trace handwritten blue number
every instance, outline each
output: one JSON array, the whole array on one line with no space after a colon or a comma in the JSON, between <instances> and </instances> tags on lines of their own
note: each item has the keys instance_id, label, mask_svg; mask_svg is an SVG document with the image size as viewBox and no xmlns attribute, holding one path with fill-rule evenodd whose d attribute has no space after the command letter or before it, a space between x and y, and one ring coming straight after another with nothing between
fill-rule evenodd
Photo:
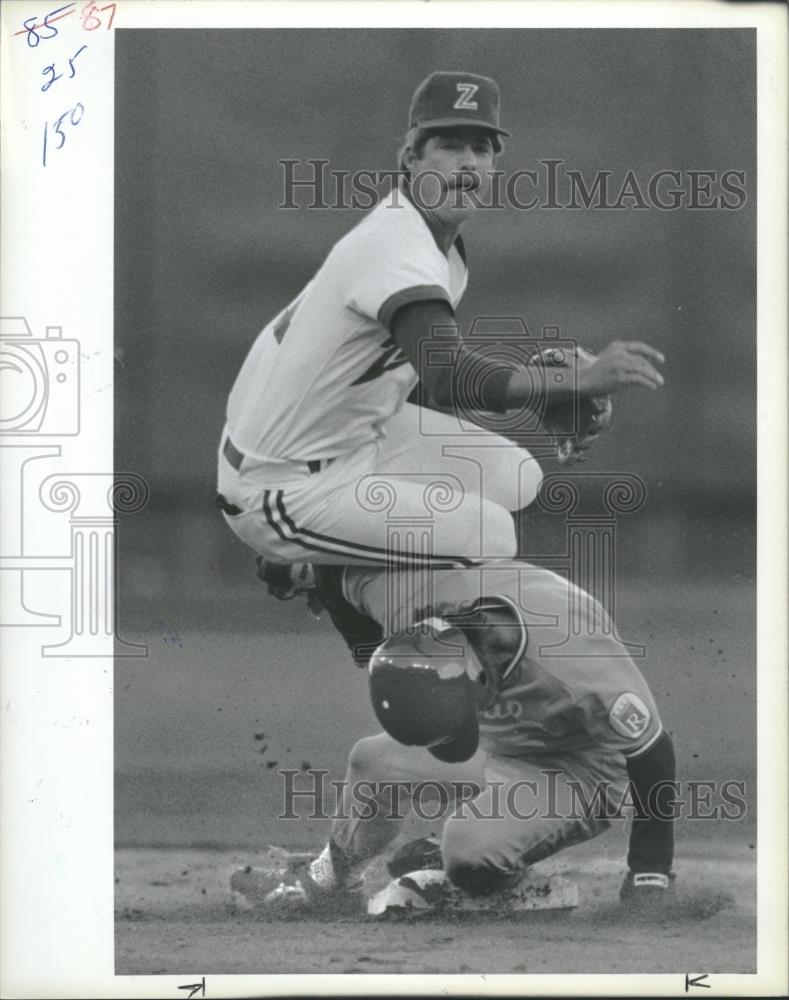
<instances>
[{"instance_id":1,"label":"handwritten blue number","mask_svg":"<svg viewBox=\"0 0 789 1000\"><path fill-rule=\"evenodd\" d=\"M81 52L87 48L87 45L83 45L69 60L69 65L71 70L70 77L71 79L75 74L75 70L73 64L74 61Z\"/></svg>"},{"instance_id":2,"label":"handwritten blue number","mask_svg":"<svg viewBox=\"0 0 789 1000\"><path fill-rule=\"evenodd\" d=\"M83 118L85 109L82 103L78 102L74 107L66 111L53 123L53 127L60 139L56 149L61 149L66 142L66 136L61 127L67 116L72 126L77 126ZM45 122L43 146L43 166L47 166L48 127L48 123Z\"/></svg>"},{"instance_id":3,"label":"handwritten blue number","mask_svg":"<svg viewBox=\"0 0 789 1000\"><path fill-rule=\"evenodd\" d=\"M23 26L27 31L27 43L29 47L37 47L40 41L55 38L58 34L58 29L49 23L49 19L53 18L57 15L74 7L74 1L47 13L44 17L43 24L39 26L36 23L37 17L30 17L23 21ZM46 27L50 33L46 35L40 35L36 29L40 27Z\"/></svg>"},{"instance_id":4,"label":"handwritten blue number","mask_svg":"<svg viewBox=\"0 0 789 1000\"><path fill-rule=\"evenodd\" d=\"M59 31L53 25L49 24L49 18L61 12L66 7L61 7L46 14L43 22L43 26L49 29L51 33L48 35L42 35L41 39L48 39L56 37ZM71 6L70 4L66 6Z\"/></svg>"},{"instance_id":5,"label":"handwritten blue number","mask_svg":"<svg viewBox=\"0 0 789 1000\"><path fill-rule=\"evenodd\" d=\"M46 82L41 88L41 92L46 92L49 88L56 80L61 78L63 74L56 74L54 64L45 67L42 71L43 74L51 73L51 79Z\"/></svg>"},{"instance_id":6,"label":"handwritten blue number","mask_svg":"<svg viewBox=\"0 0 789 1000\"><path fill-rule=\"evenodd\" d=\"M42 75L51 74L51 78L41 87L41 92L46 92L52 85L55 81L62 78L64 74L57 74L55 70L55 65L54 63L45 67L42 71ZM69 78L73 78L76 74L76 70L74 66L74 62L79 54L88 47L84 45L68 60L70 69Z\"/></svg>"},{"instance_id":7,"label":"handwritten blue number","mask_svg":"<svg viewBox=\"0 0 789 1000\"><path fill-rule=\"evenodd\" d=\"M69 113L68 111L62 114L56 121L54 124L54 130L59 134L61 140L59 144L56 148L59 149L65 144L65 140L66 138L60 127L63 121Z\"/></svg>"},{"instance_id":8,"label":"handwritten blue number","mask_svg":"<svg viewBox=\"0 0 789 1000\"><path fill-rule=\"evenodd\" d=\"M23 26L27 31L27 43L29 47L37 47L40 41L40 37L36 30L36 16L23 21ZM27 22L33 22L32 25Z\"/></svg>"},{"instance_id":9,"label":"handwritten blue number","mask_svg":"<svg viewBox=\"0 0 789 1000\"><path fill-rule=\"evenodd\" d=\"M48 27L52 32L52 34L44 37L49 38L55 37L58 33L57 29L52 26L49 22L49 19L74 6L73 0L72 2L51 11L44 17L44 26Z\"/></svg>"}]
</instances>

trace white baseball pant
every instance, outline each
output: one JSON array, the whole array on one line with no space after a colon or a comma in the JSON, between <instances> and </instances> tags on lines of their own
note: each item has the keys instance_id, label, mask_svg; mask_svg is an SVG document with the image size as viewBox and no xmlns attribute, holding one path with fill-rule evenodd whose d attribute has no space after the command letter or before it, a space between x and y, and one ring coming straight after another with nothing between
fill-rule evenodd
<instances>
[{"instance_id":1,"label":"white baseball pant","mask_svg":"<svg viewBox=\"0 0 789 1000\"><path fill-rule=\"evenodd\" d=\"M220 444L218 489L225 503L225 517L233 532L256 552L272 561L407 566L470 565L483 558L511 558L517 554L517 538L511 513L526 507L534 500L542 479L541 467L528 451L449 415L407 404L382 426L384 437L330 463L261 463L227 447L227 431Z\"/></svg>"}]
</instances>

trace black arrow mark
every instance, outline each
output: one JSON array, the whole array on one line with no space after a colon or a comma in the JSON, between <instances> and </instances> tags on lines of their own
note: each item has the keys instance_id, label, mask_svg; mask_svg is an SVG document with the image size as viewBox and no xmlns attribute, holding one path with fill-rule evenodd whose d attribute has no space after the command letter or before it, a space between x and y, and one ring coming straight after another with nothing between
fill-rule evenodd
<instances>
[{"instance_id":1,"label":"black arrow mark","mask_svg":"<svg viewBox=\"0 0 789 1000\"><path fill-rule=\"evenodd\" d=\"M702 974L691 978L687 972L685 975L685 992L689 992L689 987L711 988L711 985L702 981L708 978L708 974Z\"/></svg>"},{"instance_id":2,"label":"black arrow mark","mask_svg":"<svg viewBox=\"0 0 789 1000\"><path fill-rule=\"evenodd\" d=\"M190 990L187 1000L191 1000L199 992L202 997L205 997L205 978L203 975L201 982L179 986L178 990Z\"/></svg>"}]
</instances>

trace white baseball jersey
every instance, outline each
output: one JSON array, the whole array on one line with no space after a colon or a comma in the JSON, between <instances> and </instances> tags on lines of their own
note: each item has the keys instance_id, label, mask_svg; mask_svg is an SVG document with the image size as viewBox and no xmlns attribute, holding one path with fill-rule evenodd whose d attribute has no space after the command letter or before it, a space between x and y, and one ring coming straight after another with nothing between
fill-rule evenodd
<instances>
[{"instance_id":1,"label":"white baseball jersey","mask_svg":"<svg viewBox=\"0 0 789 1000\"><path fill-rule=\"evenodd\" d=\"M524 644L494 704L479 716L481 746L505 756L563 753L595 748L634 757L651 747L663 730L659 714L645 680L614 633L607 613L591 596L549 570L526 563L493 562L476 569L433 570L422 574L349 566L344 575L344 595L352 607L379 622L388 635L424 618L466 611L489 600L506 602L523 626ZM573 632L583 639L583 649L571 652L566 644Z\"/></svg>"},{"instance_id":2,"label":"white baseball jersey","mask_svg":"<svg viewBox=\"0 0 789 1000\"><path fill-rule=\"evenodd\" d=\"M396 189L334 246L321 268L299 296L260 333L245 361L230 394L227 412L228 431L234 445L245 453L264 459L304 461L337 457L380 437L380 424L400 409L417 382L416 372L394 342L387 327L397 308L416 300L443 299L455 309L465 289L467 273L459 240L445 256L424 219L402 192Z\"/></svg>"}]
</instances>

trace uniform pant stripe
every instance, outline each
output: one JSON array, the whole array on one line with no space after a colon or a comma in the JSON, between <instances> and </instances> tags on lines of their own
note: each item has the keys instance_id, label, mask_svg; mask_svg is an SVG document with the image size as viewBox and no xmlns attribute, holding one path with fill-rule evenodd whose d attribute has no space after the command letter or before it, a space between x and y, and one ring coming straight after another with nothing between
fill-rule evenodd
<instances>
[{"instance_id":1,"label":"uniform pant stripe","mask_svg":"<svg viewBox=\"0 0 789 1000\"><path fill-rule=\"evenodd\" d=\"M276 493L277 512L280 520L293 535L288 537L282 530L282 524L278 523L271 509L269 501L270 491L265 491L264 502L264 512L269 523L283 540L291 541L304 547L319 551L361 559L379 564L383 561L404 566L412 566L418 563L428 563L437 568L452 568L458 564L464 567L472 567L476 565L475 560L453 556L416 556L345 540L297 526L285 508L282 489Z\"/></svg>"},{"instance_id":2,"label":"uniform pant stripe","mask_svg":"<svg viewBox=\"0 0 789 1000\"><path fill-rule=\"evenodd\" d=\"M281 540L298 545L307 550L313 552L322 552L334 555L344 554L339 552L334 548L308 543L299 538L286 535L282 528L277 522L271 509L269 502L270 491L266 490L264 496L263 509L268 523L274 530ZM375 564L379 564L381 560L370 557L360 556L359 559L364 559Z\"/></svg>"},{"instance_id":3,"label":"uniform pant stripe","mask_svg":"<svg viewBox=\"0 0 789 1000\"><path fill-rule=\"evenodd\" d=\"M284 532L270 507L269 498L270 491L266 491L264 497L264 512L269 524L283 541L292 543L312 552L320 552L348 557L353 556L354 559L371 563L379 567L382 562L382 557L370 556L342 551L338 544L333 546L323 545L305 541L298 537L291 537Z\"/></svg>"},{"instance_id":4,"label":"uniform pant stripe","mask_svg":"<svg viewBox=\"0 0 789 1000\"><path fill-rule=\"evenodd\" d=\"M288 514L284 505L283 491L278 491L277 498L277 506L282 519L293 532L331 544L341 546L362 552L369 552L385 556L389 559L401 559L412 565L416 562L437 562L440 566L450 568L454 564L460 563L463 567L472 567L476 565L475 561L462 557L450 555L441 556L435 555L412 555L374 546L354 542L315 532L305 528L299 528Z\"/></svg>"}]
</instances>

